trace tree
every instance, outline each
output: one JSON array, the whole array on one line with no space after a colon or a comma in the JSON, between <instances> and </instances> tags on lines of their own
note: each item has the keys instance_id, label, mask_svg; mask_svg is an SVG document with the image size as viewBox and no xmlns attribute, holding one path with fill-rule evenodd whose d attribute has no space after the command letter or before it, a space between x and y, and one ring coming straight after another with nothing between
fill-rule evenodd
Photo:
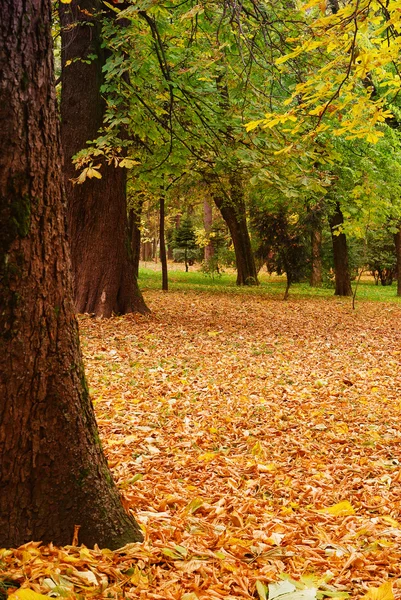
<instances>
[{"instance_id":1,"label":"tree","mask_svg":"<svg viewBox=\"0 0 401 600\"><path fill-rule=\"evenodd\" d=\"M76 311L83 313L93 313L97 316L110 317L113 313L122 314L132 312L149 313L138 287L130 246L127 216L126 181L126 170L105 159L101 161L101 170L88 167L81 174L76 185L72 184L77 172L71 158L85 148L87 142L96 138L103 123L106 105L101 93L103 78L102 72L107 56L103 46L101 32L103 3L99 0L73 0L70 4L60 4L60 17L62 29L62 94L61 99L62 139L65 158L65 183L68 200L68 221L74 277Z\"/></svg>"},{"instance_id":2,"label":"tree","mask_svg":"<svg viewBox=\"0 0 401 600\"><path fill-rule=\"evenodd\" d=\"M52 59L51 16L51 0L3 0L0 27L0 65L2 76L0 91L0 119L3 127L0 142L0 356L0 546L17 546L33 539L63 545L71 543L75 525L81 525L80 541L90 546L97 544L114 548L142 538L138 525L124 510L104 457L86 384L79 344L77 324L73 312L69 249L66 240L64 202L61 175L62 160L55 97Z\"/></svg>"},{"instance_id":3,"label":"tree","mask_svg":"<svg viewBox=\"0 0 401 600\"><path fill-rule=\"evenodd\" d=\"M380 282L382 286L392 285L393 280L396 275L397 260L396 251L396 240L394 234L385 227L377 231L368 232L367 241L367 257L366 255L367 266L374 277L376 285Z\"/></svg>"},{"instance_id":4,"label":"tree","mask_svg":"<svg viewBox=\"0 0 401 600\"><path fill-rule=\"evenodd\" d=\"M247 224L246 215L246 206L243 192L239 181L237 185L233 183L230 197L225 196L212 189L211 194L230 232L235 252L237 275L237 285L258 285L257 271Z\"/></svg>"},{"instance_id":5,"label":"tree","mask_svg":"<svg viewBox=\"0 0 401 600\"><path fill-rule=\"evenodd\" d=\"M304 223L300 222L298 215L289 214L285 207L281 205L275 214L264 211L255 212L252 220L259 239L259 246L256 253L261 262L265 262L269 273L286 274L287 284L283 299L287 301L291 284L298 282L305 276L307 263L306 230Z\"/></svg>"},{"instance_id":6,"label":"tree","mask_svg":"<svg viewBox=\"0 0 401 600\"><path fill-rule=\"evenodd\" d=\"M189 256L189 251L195 250L196 246L196 242L195 233L192 224L191 220L187 217L181 221L180 227L175 231L174 242L174 247L180 250L184 250L184 255L185 269L188 273L188 264L190 259Z\"/></svg>"},{"instance_id":7,"label":"tree","mask_svg":"<svg viewBox=\"0 0 401 600\"><path fill-rule=\"evenodd\" d=\"M335 280L335 295L344 296L352 296L352 291L348 257L348 251L346 234L340 229L344 222L344 218L341 209L340 203L336 202L333 213L329 217L329 221L332 238L334 262Z\"/></svg>"}]
</instances>

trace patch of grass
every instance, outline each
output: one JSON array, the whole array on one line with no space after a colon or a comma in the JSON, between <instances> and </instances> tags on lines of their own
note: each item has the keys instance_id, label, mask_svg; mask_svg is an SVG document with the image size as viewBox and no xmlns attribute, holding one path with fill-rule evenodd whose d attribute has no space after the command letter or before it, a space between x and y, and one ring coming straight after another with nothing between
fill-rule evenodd
<instances>
[{"instance_id":1,"label":"patch of grass","mask_svg":"<svg viewBox=\"0 0 401 600\"><path fill-rule=\"evenodd\" d=\"M224 293L244 295L270 296L279 297L284 295L286 281L284 276L270 276L266 273L259 273L260 286L236 286L236 275L232 273L224 273L219 277L211 278L199 271L191 271L187 273L181 270L169 270L169 288L173 291L193 291L211 293ZM365 278L359 282L356 301L379 301L401 303L401 298L396 296L396 283L391 286L375 286L373 278ZM333 287L312 288L308 283L300 283L291 285L289 299L310 298L320 298L335 299ZM146 268L140 268L139 275L139 285L143 291L161 289L161 272ZM356 287L354 281L352 289Z\"/></svg>"}]
</instances>

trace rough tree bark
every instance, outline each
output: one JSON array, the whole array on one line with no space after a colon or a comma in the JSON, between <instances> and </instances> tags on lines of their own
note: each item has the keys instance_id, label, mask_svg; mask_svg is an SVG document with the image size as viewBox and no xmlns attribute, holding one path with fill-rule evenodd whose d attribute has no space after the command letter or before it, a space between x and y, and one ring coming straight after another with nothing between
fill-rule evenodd
<instances>
[{"instance_id":1,"label":"rough tree bark","mask_svg":"<svg viewBox=\"0 0 401 600\"><path fill-rule=\"evenodd\" d=\"M237 285L258 285L257 271L246 219L246 208L240 179L236 174L232 174L229 179L230 187L230 198L225 197L217 191L212 189L211 194L215 203L228 227L230 232L234 247L236 260L237 276Z\"/></svg>"},{"instance_id":2,"label":"rough tree bark","mask_svg":"<svg viewBox=\"0 0 401 600\"><path fill-rule=\"evenodd\" d=\"M333 249L335 277L335 295L344 296L352 296L352 290L348 259L348 252L346 235L343 233L338 234L338 228L344 221L342 212L339 204L337 201L335 208L335 212L330 216L329 221L331 230Z\"/></svg>"},{"instance_id":3,"label":"rough tree bark","mask_svg":"<svg viewBox=\"0 0 401 600\"><path fill-rule=\"evenodd\" d=\"M70 4L60 4L60 18L62 29L62 95L61 99L62 139L65 158L65 183L68 200L67 216L73 268L76 311L83 313L92 313L97 316L110 317L113 313L122 314L132 312L149 313L138 287L130 247L127 216L126 179L125 169L103 163L101 171L103 179L88 179L81 185L73 185L71 181L77 174L71 159L80 150L86 146L86 142L97 137L99 129L102 125L105 103L101 95L102 71L106 58L105 50L101 46L101 27L99 11L105 7L100 0L73 0Z\"/></svg>"},{"instance_id":4,"label":"rough tree bark","mask_svg":"<svg viewBox=\"0 0 401 600\"><path fill-rule=\"evenodd\" d=\"M136 522L124 511L101 448L92 406L88 395L79 345L77 324L73 314L69 250L66 242L65 215L61 176L62 163L53 75L50 0L3 0L0 24L0 68L2 75L0 90L0 121L2 125L0 140L0 516L0 547L18 546L32 539L64 545L71 543L75 525L81 525L79 540L89 546L96 544L115 548L142 538Z\"/></svg>"}]
</instances>

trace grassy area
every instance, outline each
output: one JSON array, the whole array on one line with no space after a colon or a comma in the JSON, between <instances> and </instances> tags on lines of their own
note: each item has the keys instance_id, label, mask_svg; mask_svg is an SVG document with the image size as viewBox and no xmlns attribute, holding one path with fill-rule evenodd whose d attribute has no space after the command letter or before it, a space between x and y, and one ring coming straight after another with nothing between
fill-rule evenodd
<instances>
[{"instance_id":1,"label":"grassy area","mask_svg":"<svg viewBox=\"0 0 401 600\"><path fill-rule=\"evenodd\" d=\"M259 273L260 287L236 287L236 273L225 273L213 278L192 267L188 273L173 266L169 271L169 289L176 291L194 290L200 292L214 293L247 294L267 296L283 296L286 283L285 276L270 276L266 273ZM382 301L400 303L401 298L396 296L396 281L392 286L384 287L380 285L376 286L372 277L365 277L359 283L357 293L357 300ZM334 291L333 287L311 288L308 283L299 283L292 286L290 290L290 298L308 298L315 297L334 298ZM161 289L161 272L153 267L141 267L139 273L139 283L142 290L153 289ZM354 281L352 289L356 287Z\"/></svg>"}]
</instances>

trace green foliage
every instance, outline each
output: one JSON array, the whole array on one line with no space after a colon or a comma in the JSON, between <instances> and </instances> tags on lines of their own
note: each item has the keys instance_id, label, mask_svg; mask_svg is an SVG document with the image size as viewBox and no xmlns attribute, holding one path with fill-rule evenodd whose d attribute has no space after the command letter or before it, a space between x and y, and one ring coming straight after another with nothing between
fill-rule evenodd
<instances>
[{"instance_id":1,"label":"green foliage","mask_svg":"<svg viewBox=\"0 0 401 600\"><path fill-rule=\"evenodd\" d=\"M188 265L192 265L199 256L199 252L196 251L196 237L194 228L189 217L182 219L180 226L175 230L173 239L174 257L175 261L183 261L185 264L186 271L188 271Z\"/></svg>"},{"instance_id":2,"label":"green foliage","mask_svg":"<svg viewBox=\"0 0 401 600\"><path fill-rule=\"evenodd\" d=\"M202 259L202 250L195 248L186 249L188 248L173 248L173 258L174 262L181 263L185 263L187 262L190 267L196 262L200 262Z\"/></svg>"},{"instance_id":3,"label":"green foliage","mask_svg":"<svg viewBox=\"0 0 401 600\"><path fill-rule=\"evenodd\" d=\"M338 201L344 216L343 230L349 239L366 239L367 232L378 228L383 221L397 222L401 216L401 155L399 134L395 127L400 111L397 105L394 66L382 47L386 34L391 33L389 43L396 57L398 51L394 32L395 22L387 23L379 4L363 2L358 13L354 0L342 5L338 16L331 15L325 3L312 1L307 9L278 0L256 6L251 0L245 0L240 4L207 0L200 5L172 0L163 5L147 1L131 0L104 13L103 39L109 55L104 71L102 91L107 107L104 125L97 138L77 155L77 166L98 177L97 164L105 160L130 171L130 189L152 198L156 207L162 189L167 208L185 212L185 204L203 193L202 185L230 197L230 176L240 172L247 203L251 208L277 215L284 205L287 215L298 214L300 223L306 223L308 207L319 205L324 219ZM223 244L205 270L213 270L230 263L232 254L228 244ZM352 14L358 24L358 46L352 43ZM395 124L386 115L383 99L391 103ZM385 88L369 84L370 73L376 82L387 81ZM395 3L391 0L388 8L396 20ZM362 119L375 115L375 120L365 124ZM285 270L283 256L276 267ZM290 276L296 276L302 268L298 265ZM157 234L147 220L144 227Z\"/></svg>"},{"instance_id":4,"label":"green foliage","mask_svg":"<svg viewBox=\"0 0 401 600\"><path fill-rule=\"evenodd\" d=\"M382 286L391 285L396 273L396 257L395 250L394 235L385 228L375 231L369 232L367 240L367 266L374 277L377 285L380 280Z\"/></svg>"},{"instance_id":5,"label":"green foliage","mask_svg":"<svg viewBox=\"0 0 401 600\"><path fill-rule=\"evenodd\" d=\"M173 247L180 249L194 249L196 246L196 240L195 231L191 220L187 217L181 220L181 222L179 227L175 230L173 241Z\"/></svg>"},{"instance_id":6,"label":"green foliage","mask_svg":"<svg viewBox=\"0 0 401 600\"><path fill-rule=\"evenodd\" d=\"M296 214L289 214L283 206L277 213L259 212L255 213L252 220L254 230L258 233L259 245L256 254L266 265L269 273L286 274L289 285L295 282L299 282L306 277L308 260L307 229L305 225Z\"/></svg>"}]
</instances>

